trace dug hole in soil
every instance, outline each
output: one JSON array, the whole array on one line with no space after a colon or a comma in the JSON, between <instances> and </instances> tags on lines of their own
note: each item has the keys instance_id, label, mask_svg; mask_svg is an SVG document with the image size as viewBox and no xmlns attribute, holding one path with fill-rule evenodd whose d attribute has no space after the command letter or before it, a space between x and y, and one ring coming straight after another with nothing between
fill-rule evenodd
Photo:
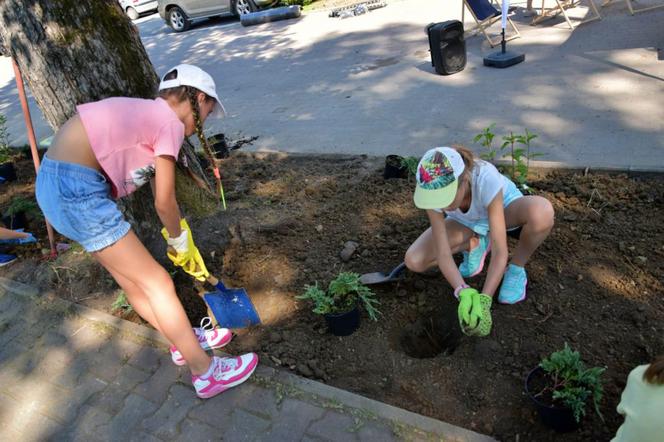
<instances>
[{"instance_id":1,"label":"dug hole in soil","mask_svg":"<svg viewBox=\"0 0 664 442\"><path fill-rule=\"evenodd\" d=\"M263 364L276 366L365 396L505 440L597 440L610 440L623 420L615 411L629 370L664 352L663 260L664 256L664 183L661 176L629 177L623 174L551 172L531 178L531 187L554 204L557 225L527 266L530 285L526 301L513 306L493 304L493 330L487 338L469 338L459 333L456 315L457 301L437 270L419 275L406 271L401 281L373 287L380 301L381 319L373 323L364 312L359 330L344 338L327 333L324 318L311 312L311 304L294 299L307 283L325 285L341 271L369 272L388 271L402 261L406 249L428 225L426 214L412 205L413 179L383 179L384 158L357 156L315 156L234 152L222 165L228 210L204 219L189 219L195 239L211 272L221 277L228 286L247 288L264 324L240 331L227 349L231 354L257 350ZM542 426L523 390L525 376L544 357L568 344L580 352L587 366L607 366L604 376L605 396L600 407L607 423L603 423L589 405L581 429L561 436ZM110 276L75 246L52 263L41 263L29 247L20 252L25 259L0 270L1 275L50 288L65 298L110 312L118 290ZM192 323L198 324L207 309L194 290L191 278L178 271L173 278ZM358 242L358 248L346 262L339 255L346 241ZM174 270L163 254L156 257L170 270ZM469 282L480 288L485 273ZM36 231L45 246L45 231ZM161 241L156 226L154 241ZM141 322L133 313L128 318Z\"/></svg>"}]
</instances>

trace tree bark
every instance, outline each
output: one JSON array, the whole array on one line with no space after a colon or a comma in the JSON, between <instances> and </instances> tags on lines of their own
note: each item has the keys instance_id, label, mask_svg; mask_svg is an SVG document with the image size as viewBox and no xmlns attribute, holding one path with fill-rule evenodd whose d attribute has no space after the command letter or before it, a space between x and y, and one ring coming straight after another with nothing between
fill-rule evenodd
<instances>
[{"instance_id":1,"label":"tree bark","mask_svg":"<svg viewBox=\"0 0 664 442\"><path fill-rule=\"evenodd\" d=\"M55 131L76 113L76 105L113 96L154 98L157 92L158 77L143 46L137 29L123 12L116 0L0 0L0 42L4 44L3 51L15 59L27 85L48 123ZM153 234L159 222L154 211L150 192L141 191L121 205L140 237ZM202 169L190 144L185 142L182 149L192 169L200 173ZM177 176L179 187L197 192L195 182L180 170Z\"/></svg>"}]
</instances>

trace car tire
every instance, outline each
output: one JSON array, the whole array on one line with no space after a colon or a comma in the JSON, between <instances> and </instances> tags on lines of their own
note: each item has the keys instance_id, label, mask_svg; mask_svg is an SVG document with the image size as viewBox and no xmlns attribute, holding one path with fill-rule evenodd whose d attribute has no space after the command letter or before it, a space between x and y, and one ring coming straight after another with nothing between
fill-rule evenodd
<instances>
[{"instance_id":1,"label":"car tire","mask_svg":"<svg viewBox=\"0 0 664 442\"><path fill-rule=\"evenodd\" d=\"M182 9L176 6L175 6L168 10L168 22L172 29L176 32L182 32L188 30L190 26L190 22L188 18Z\"/></svg>"},{"instance_id":2,"label":"car tire","mask_svg":"<svg viewBox=\"0 0 664 442\"><path fill-rule=\"evenodd\" d=\"M132 20L135 20L139 18L139 13L132 7L128 7L126 11L127 16Z\"/></svg>"},{"instance_id":3,"label":"car tire","mask_svg":"<svg viewBox=\"0 0 664 442\"><path fill-rule=\"evenodd\" d=\"M257 10L255 3L251 0L233 0L233 14L237 17L253 12Z\"/></svg>"}]
</instances>

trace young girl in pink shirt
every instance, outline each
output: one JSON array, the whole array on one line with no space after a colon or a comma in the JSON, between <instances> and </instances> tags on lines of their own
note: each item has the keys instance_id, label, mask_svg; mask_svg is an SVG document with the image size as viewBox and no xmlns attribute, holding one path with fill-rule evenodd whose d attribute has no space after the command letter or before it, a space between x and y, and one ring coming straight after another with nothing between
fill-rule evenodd
<instances>
[{"instance_id":1,"label":"young girl in pink shirt","mask_svg":"<svg viewBox=\"0 0 664 442\"><path fill-rule=\"evenodd\" d=\"M191 371L193 384L199 397L209 398L243 382L251 376L258 362L257 354L251 353L233 358L210 357L204 351L226 345L231 340L231 331L222 328L206 329L192 327L176 294L174 285L167 271L155 261L131 229L114 200L129 194L148 181L153 187L155 210L164 226L162 233L169 247L168 257L178 266L201 281L209 275L201 256L195 245L187 221L182 218L175 195L175 165L184 137L197 133L209 155L209 150L202 133L202 125L209 115L223 112L212 77L198 67L183 64L173 68L163 77L159 86L159 97L153 100L130 98L111 98L78 106L78 112L60 128L44 158L37 177L36 190L37 201L48 220L60 233L78 242L106 268L125 292L135 311L170 341L173 361L179 365L188 364Z\"/></svg>"}]
</instances>

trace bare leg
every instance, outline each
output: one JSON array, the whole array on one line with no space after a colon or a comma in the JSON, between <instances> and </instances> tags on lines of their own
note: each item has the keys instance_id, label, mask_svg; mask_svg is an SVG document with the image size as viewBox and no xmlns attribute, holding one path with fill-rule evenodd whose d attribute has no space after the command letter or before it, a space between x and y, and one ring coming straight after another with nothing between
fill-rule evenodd
<instances>
[{"instance_id":1,"label":"bare leg","mask_svg":"<svg viewBox=\"0 0 664 442\"><path fill-rule=\"evenodd\" d=\"M169 275L152 257L134 233L130 231L127 235L116 243L94 254L95 258L114 275L118 275L136 286L138 290L130 289L133 293L126 293L130 296L140 293L144 294L147 299L147 306L140 296L136 297L138 308L144 311L149 307L153 316L144 318L149 321L155 321L155 327L163 333L165 337L177 347L187 362L193 374L198 375L205 373L210 365L211 359L201 348L183 308L175 292L175 288Z\"/></svg>"},{"instance_id":2,"label":"bare leg","mask_svg":"<svg viewBox=\"0 0 664 442\"><path fill-rule=\"evenodd\" d=\"M437 265L437 249L433 236L431 227L428 227L414 242L408 249L405 256L405 263L410 270L416 272L424 272ZM459 223L448 218L445 225L452 254L467 250L472 247L471 241L477 241L473 231Z\"/></svg>"},{"instance_id":3,"label":"bare leg","mask_svg":"<svg viewBox=\"0 0 664 442\"><path fill-rule=\"evenodd\" d=\"M160 328L156 318L149 304L148 296L143 292L141 288L117 272L112 271L107 268L109 272L124 291L133 309L145 320L158 331L163 335L164 334Z\"/></svg>"},{"instance_id":4,"label":"bare leg","mask_svg":"<svg viewBox=\"0 0 664 442\"><path fill-rule=\"evenodd\" d=\"M544 241L549 234L554 224L554 211L550 202L544 198L539 196L524 196L511 203L505 210L505 215L506 225L510 228L518 226L522 226L519 243L513 253L511 262L517 266L524 267L537 247Z\"/></svg>"}]
</instances>

